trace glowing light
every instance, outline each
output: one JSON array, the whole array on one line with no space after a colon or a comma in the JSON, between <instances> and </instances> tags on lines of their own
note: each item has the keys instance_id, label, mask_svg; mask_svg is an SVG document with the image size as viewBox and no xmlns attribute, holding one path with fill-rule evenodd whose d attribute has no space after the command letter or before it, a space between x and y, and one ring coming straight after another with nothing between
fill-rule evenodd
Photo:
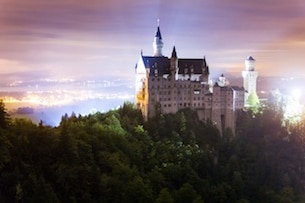
<instances>
[{"instance_id":1,"label":"glowing light","mask_svg":"<svg viewBox=\"0 0 305 203\"><path fill-rule=\"evenodd\" d=\"M286 98L284 109L284 119L290 122L297 122L301 121L301 117L303 113L304 107L300 102L301 96L301 91L298 89L294 89L296 90L291 91L291 95L287 95Z\"/></svg>"},{"instance_id":2,"label":"glowing light","mask_svg":"<svg viewBox=\"0 0 305 203\"><path fill-rule=\"evenodd\" d=\"M299 102L301 97L301 91L298 89L296 89L292 91L292 93L293 99Z\"/></svg>"},{"instance_id":3,"label":"glowing light","mask_svg":"<svg viewBox=\"0 0 305 203\"><path fill-rule=\"evenodd\" d=\"M116 99L127 100L133 98L133 95L126 93L114 92L110 94L108 93L100 93L89 90L57 90L53 91L27 91L25 95L19 98L11 96L5 96L1 99L6 103L26 103L36 105L49 107L54 106L61 106L74 103L88 100L93 99Z\"/></svg>"}]
</instances>

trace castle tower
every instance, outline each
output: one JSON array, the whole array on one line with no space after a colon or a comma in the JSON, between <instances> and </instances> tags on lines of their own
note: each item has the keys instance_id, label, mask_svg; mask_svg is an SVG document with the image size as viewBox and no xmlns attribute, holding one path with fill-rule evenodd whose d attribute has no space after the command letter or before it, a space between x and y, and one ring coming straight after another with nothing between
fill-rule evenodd
<instances>
[{"instance_id":1,"label":"castle tower","mask_svg":"<svg viewBox=\"0 0 305 203\"><path fill-rule=\"evenodd\" d=\"M176 51L175 46L173 48L172 55L170 59L170 75L172 76L171 79L176 80L178 79L178 59Z\"/></svg>"},{"instance_id":2,"label":"castle tower","mask_svg":"<svg viewBox=\"0 0 305 203\"><path fill-rule=\"evenodd\" d=\"M258 98L256 92L256 86L258 73L255 70L255 61L253 57L251 56L249 56L245 61L245 69L246 70L242 71L243 82L243 86L245 90L245 97L244 95L245 102L245 107L249 107L250 106L254 104L249 101L249 96L252 98L257 99L257 103L258 102Z\"/></svg>"},{"instance_id":3,"label":"castle tower","mask_svg":"<svg viewBox=\"0 0 305 203\"><path fill-rule=\"evenodd\" d=\"M163 44L162 38L159 25L158 25L155 37L154 38L153 46L154 54L155 57L159 57L162 56L162 52Z\"/></svg>"}]
</instances>

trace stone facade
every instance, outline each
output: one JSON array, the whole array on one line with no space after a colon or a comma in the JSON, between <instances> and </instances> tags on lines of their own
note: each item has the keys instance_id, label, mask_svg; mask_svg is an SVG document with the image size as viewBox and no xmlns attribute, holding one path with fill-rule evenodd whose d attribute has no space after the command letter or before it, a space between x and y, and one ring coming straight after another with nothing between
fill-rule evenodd
<instances>
[{"instance_id":1,"label":"stone facade","mask_svg":"<svg viewBox=\"0 0 305 203\"><path fill-rule=\"evenodd\" d=\"M159 113L165 114L170 113L176 113L179 109L189 108L196 111L200 119L205 120L210 120L217 126L221 133L228 127L235 131L236 111L244 108L244 89L241 87L229 86L225 81L223 74L215 84L211 84L209 69L205 58L199 59L188 59L178 58L175 47L174 47L170 58L163 56L161 48L163 44L159 27L153 43L162 43L162 44L153 44L154 50L154 56L143 56L142 52L136 67L136 99L135 103L137 107L141 109L144 117L148 119ZM159 37L161 39L155 39Z\"/></svg>"}]
</instances>

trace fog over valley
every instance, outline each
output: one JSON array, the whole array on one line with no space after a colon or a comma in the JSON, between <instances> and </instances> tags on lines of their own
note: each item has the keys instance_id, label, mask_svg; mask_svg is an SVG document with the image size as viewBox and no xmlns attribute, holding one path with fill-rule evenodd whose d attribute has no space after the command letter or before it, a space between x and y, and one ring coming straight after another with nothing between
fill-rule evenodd
<instances>
[{"instance_id":1,"label":"fog over valley","mask_svg":"<svg viewBox=\"0 0 305 203\"><path fill-rule=\"evenodd\" d=\"M9 113L14 117L30 118L37 123L41 121L46 124L54 126L54 125L58 125L62 115L66 113L70 115L73 111L76 115L80 114L85 115L99 111L102 112L117 108L125 102L134 100L134 89L132 80L123 80L119 79L109 80L86 80L82 81L70 80L58 80L40 79L42 80L19 81L15 81L10 83L4 84L0 87L0 96L3 100Z\"/></svg>"}]
</instances>

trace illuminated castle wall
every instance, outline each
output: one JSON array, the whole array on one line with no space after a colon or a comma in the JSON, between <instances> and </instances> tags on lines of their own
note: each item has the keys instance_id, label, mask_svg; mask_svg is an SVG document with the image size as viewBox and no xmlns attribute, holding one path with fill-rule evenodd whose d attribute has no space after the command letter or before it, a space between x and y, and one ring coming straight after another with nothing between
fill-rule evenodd
<instances>
[{"instance_id":1,"label":"illuminated castle wall","mask_svg":"<svg viewBox=\"0 0 305 203\"><path fill-rule=\"evenodd\" d=\"M175 46L170 57L166 57L162 55L162 50L163 44L159 25L153 42L154 56L145 56L141 53L139 60L136 66L136 98L135 104L142 112L144 117L148 119L158 113L176 113L179 109L190 108L196 111L200 119L205 120L210 120L217 126L221 133L228 127L235 130L236 110L244 108L244 91L243 87L229 86L223 74L214 85L210 84L210 75L208 66L205 58L193 59L178 58Z\"/></svg>"},{"instance_id":2,"label":"illuminated castle wall","mask_svg":"<svg viewBox=\"0 0 305 203\"><path fill-rule=\"evenodd\" d=\"M250 106L249 101L248 99L251 94L254 94L251 96L257 97L256 90L256 86L258 73L255 70L255 61L253 57L251 56L249 56L245 61L245 66L246 70L242 71L243 82L243 86L245 90L245 102L244 102L246 107Z\"/></svg>"}]
</instances>

